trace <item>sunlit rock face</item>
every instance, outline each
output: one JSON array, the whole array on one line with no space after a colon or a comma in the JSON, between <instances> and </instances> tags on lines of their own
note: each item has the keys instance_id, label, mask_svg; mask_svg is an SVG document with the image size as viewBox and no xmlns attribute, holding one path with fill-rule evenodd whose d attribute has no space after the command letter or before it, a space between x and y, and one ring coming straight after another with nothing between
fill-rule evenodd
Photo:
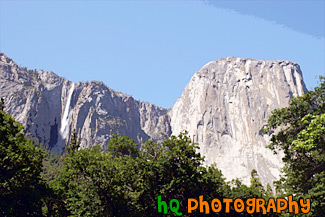
<instances>
[{"instance_id":1,"label":"sunlit rock face","mask_svg":"<svg viewBox=\"0 0 325 217\"><path fill-rule=\"evenodd\" d=\"M270 135L262 135L260 131L273 109L287 106L291 97L301 95L306 91L299 65L288 61L267 61L230 57L210 62L197 72L193 76L174 106L169 111L149 103L139 101L128 95L112 90L101 82L94 81L74 83L56 75L52 72L41 70L33 71L22 68L2 53L0 53L0 96L5 98L5 111L12 115L25 126L26 131L53 150L59 153L63 153L65 145L69 140L72 130L75 128L83 149L98 144L106 148L107 142L112 134L126 135L140 142L150 139L161 141L167 138L172 134L176 135L184 130L188 131L191 139L199 144L201 153L205 156L207 164L216 163L228 180L239 177L248 185L251 170L256 168L264 184L271 183L278 177L281 166L281 155L275 155L269 150L264 147L270 140Z\"/></svg>"},{"instance_id":2,"label":"sunlit rock face","mask_svg":"<svg viewBox=\"0 0 325 217\"><path fill-rule=\"evenodd\" d=\"M101 82L94 81L90 82L82 82L74 83L58 76L52 72L40 70L34 71L19 67L15 62L0 52L0 96L5 97L5 111L12 115L20 122L24 125L27 132L58 153L62 153L66 144L69 140L72 130L75 129L80 140L82 149L88 147L98 144L105 148L109 139L111 134L127 135L139 142L148 140L150 138L157 140L168 137L171 134L167 110L146 102L137 101L131 96L112 90Z\"/></svg>"},{"instance_id":3,"label":"sunlit rock face","mask_svg":"<svg viewBox=\"0 0 325 217\"><path fill-rule=\"evenodd\" d=\"M227 179L240 178L247 184L249 183L249 175L252 169L257 170L264 184L273 182L279 175L281 164L281 154L276 156L269 150L264 147L270 139L269 135L262 135L260 131L273 109L287 106L289 101L290 97L302 95L306 90L298 64L287 61L267 61L229 57L224 59L210 62L193 75L182 94L169 112L172 133L176 135L183 130L187 130L192 139L199 144L201 153L206 157L207 164L216 163Z\"/></svg>"}]
</instances>

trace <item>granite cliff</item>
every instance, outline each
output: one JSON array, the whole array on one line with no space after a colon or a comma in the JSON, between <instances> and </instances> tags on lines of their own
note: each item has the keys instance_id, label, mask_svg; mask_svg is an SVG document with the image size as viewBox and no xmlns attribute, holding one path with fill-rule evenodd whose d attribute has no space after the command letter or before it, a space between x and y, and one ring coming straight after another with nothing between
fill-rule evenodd
<instances>
[{"instance_id":1,"label":"granite cliff","mask_svg":"<svg viewBox=\"0 0 325 217\"><path fill-rule=\"evenodd\" d=\"M269 150L265 148L270 136L261 134L260 130L266 122L268 116L274 108L287 106L291 97L301 95L306 91L299 65L288 61L267 61L230 57L210 62L193 75L190 81L173 107L167 110L146 102L139 101L128 95L112 90L101 82L94 81L73 83L49 71L39 70L28 70L19 66L11 59L4 54L0 52L0 96L5 97L5 111L12 115L25 126L27 132L56 152L63 153L64 145L69 139L72 129L76 129L82 149L97 144L105 147L112 133L128 136L140 142L150 138L158 141L172 135L187 130L193 141L199 143L201 152L206 158L206 164L216 163L227 179L239 178L248 184L250 172L253 168L257 170L264 184L273 182L279 175L281 165L281 154L276 156Z\"/></svg>"},{"instance_id":2,"label":"granite cliff","mask_svg":"<svg viewBox=\"0 0 325 217\"><path fill-rule=\"evenodd\" d=\"M206 158L207 164L216 163L227 179L239 178L249 183L249 175L252 169L256 169L264 185L268 182L272 185L273 180L279 177L279 172L282 165L281 160L283 154L275 155L265 147L270 138L269 134L264 136L260 131L266 122L268 116L273 109L287 106L291 97L301 95L306 91L299 65L288 61L268 61L230 57L210 62L193 75L182 94L169 112L172 133L177 134L186 128L193 141L199 143L201 152Z\"/></svg>"},{"instance_id":3,"label":"granite cliff","mask_svg":"<svg viewBox=\"0 0 325 217\"><path fill-rule=\"evenodd\" d=\"M167 110L146 102L137 101L133 97L113 90L109 88L101 82L94 81L90 82L80 82L74 83L64 79L49 71L39 70L29 70L20 67L11 59L1 53L0 58L0 95L5 98L5 111L14 116L16 120L23 124L27 132L37 138L51 149L59 153L62 153L73 129L76 129L82 149L99 143L104 148L111 134L115 133L121 135L126 135L140 142L152 138L156 140L170 135L170 130L169 119L167 115Z\"/></svg>"}]
</instances>

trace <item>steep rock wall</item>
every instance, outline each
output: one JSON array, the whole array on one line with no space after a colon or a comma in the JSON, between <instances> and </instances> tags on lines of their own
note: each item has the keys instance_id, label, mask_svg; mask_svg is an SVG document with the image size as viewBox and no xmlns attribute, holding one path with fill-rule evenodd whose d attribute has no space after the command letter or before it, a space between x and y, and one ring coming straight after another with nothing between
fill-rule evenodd
<instances>
[{"instance_id":1,"label":"steep rock wall","mask_svg":"<svg viewBox=\"0 0 325 217\"><path fill-rule=\"evenodd\" d=\"M176 103L169 112L171 120L171 132L176 135L182 131L187 130L192 139L200 145L200 151L206 158L207 164L216 163L226 177L230 180L234 178L241 178L247 185L249 181L249 175L252 169L257 170L264 185L268 182L272 185L273 181L279 177L279 172L282 165L281 160L282 155L273 155L271 151L265 148L270 136L259 133L273 109L287 106L290 98L294 96L302 95L306 90L298 64L287 61L266 61L243 58L236 58L228 57L207 64L197 72L193 76Z\"/></svg>"},{"instance_id":2,"label":"steep rock wall","mask_svg":"<svg viewBox=\"0 0 325 217\"><path fill-rule=\"evenodd\" d=\"M14 116L16 120L23 124L27 132L58 153L62 153L66 144L69 140L72 130L76 129L82 148L99 144L105 148L111 134L115 133L121 135L126 135L140 142L150 139L159 140L161 136L168 137L170 134L169 119L167 115L167 110L145 102L141 102L128 95L112 90L101 82L94 81L73 83L58 76L52 72L40 70L29 70L20 67L13 61L2 53L0 53L0 96L5 97L5 111Z\"/></svg>"}]
</instances>

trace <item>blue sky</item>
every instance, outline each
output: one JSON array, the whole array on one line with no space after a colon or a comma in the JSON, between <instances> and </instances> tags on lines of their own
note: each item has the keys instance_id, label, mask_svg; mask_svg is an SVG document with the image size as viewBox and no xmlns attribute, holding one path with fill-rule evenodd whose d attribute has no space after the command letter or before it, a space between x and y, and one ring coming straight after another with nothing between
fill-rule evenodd
<instances>
[{"instance_id":1,"label":"blue sky","mask_svg":"<svg viewBox=\"0 0 325 217\"><path fill-rule=\"evenodd\" d=\"M306 85L310 88L316 86L318 80L316 76L325 74L325 14L325 0L305 1L301 0L293 1L207 1L199 0L187 1L183 0L139 1L20 1L0 0L0 50L13 59L21 66L49 70L74 82L83 81L100 80L111 88L131 95L136 99L147 101L169 109L174 104L193 74L209 61L229 56L248 57L257 59L278 60L289 60L298 63L301 67Z\"/></svg>"}]
</instances>

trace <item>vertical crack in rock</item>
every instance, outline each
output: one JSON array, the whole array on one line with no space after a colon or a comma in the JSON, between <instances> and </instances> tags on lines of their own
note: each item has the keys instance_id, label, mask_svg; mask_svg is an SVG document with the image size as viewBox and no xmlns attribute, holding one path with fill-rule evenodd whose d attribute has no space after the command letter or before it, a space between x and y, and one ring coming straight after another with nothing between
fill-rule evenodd
<instances>
[{"instance_id":1,"label":"vertical crack in rock","mask_svg":"<svg viewBox=\"0 0 325 217\"><path fill-rule=\"evenodd\" d=\"M55 147L53 146L56 145L58 141L58 124L56 120L56 117L55 119L55 124L53 125L51 125L50 134L49 147L51 148Z\"/></svg>"}]
</instances>

